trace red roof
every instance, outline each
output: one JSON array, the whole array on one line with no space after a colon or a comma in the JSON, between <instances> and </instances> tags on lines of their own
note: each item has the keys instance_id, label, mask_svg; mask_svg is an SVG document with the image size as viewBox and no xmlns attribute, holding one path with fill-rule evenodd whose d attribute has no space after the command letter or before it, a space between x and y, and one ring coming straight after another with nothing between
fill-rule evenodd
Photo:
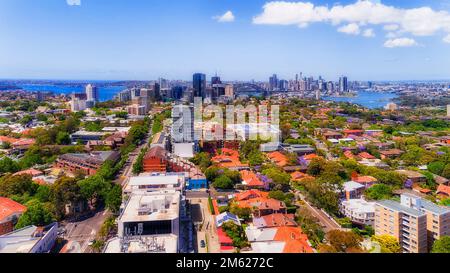
<instances>
[{"instance_id":1,"label":"red roof","mask_svg":"<svg viewBox=\"0 0 450 273\"><path fill-rule=\"evenodd\" d=\"M8 198L2 197L0 197L0 222L4 220L8 217L14 214L20 213L24 213L25 212L27 208L24 206Z\"/></svg>"},{"instance_id":2,"label":"red roof","mask_svg":"<svg viewBox=\"0 0 450 273\"><path fill-rule=\"evenodd\" d=\"M364 159L376 159L376 157L375 157L370 154L366 152L361 152L363 153L358 154L358 156Z\"/></svg>"},{"instance_id":3,"label":"red roof","mask_svg":"<svg viewBox=\"0 0 450 273\"><path fill-rule=\"evenodd\" d=\"M344 154L344 156L348 158L349 159L354 159L355 158L354 154L350 151L345 151Z\"/></svg>"},{"instance_id":4,"label":"red roof","mask_svg":"<svg viewBox=\"0 0 450 273\"><path fill-rule=\"evenodd\" d=\"M233 242L231 238L224 232L222 228L218 228L217 231L219 242L221 246L220 247L221 250L231 250L235 248L232 246Z\"/></svg>"},{"instance_id":5,"label":"red roof","mask_svg":"<svg viewBox=\"0 0 450 273\"><path fill-rule=\"evenodd\" d=\"M25 175L31 175L33 177L38 176L43 174L44 173L38 170L33 169L29 169L27 170L21 171L14 174L14 176Z\"/></svg>"},{"instance_id":6,"label":"red roof","mask_svg":"<svg viewBox=\"0 0 450 273\"><path fill-rule=\"evenodd\" d=\"M235 194L234 200L235 199L236 201L240 201L252 199L260 197L264 197L267 198L269 194L268 192L264 192L259 190L253 189L252 190L248 190L240 193Z\"/></svg>"},{"instance_id":7,"label":"red roof","mask_svg":"<svg viewBox=\"0 0 450 273\"><path fill-rule=\"evenodd\" d=\"M281 167L283 167L287 165L288 163L288 158L283 154L277 151L275 152L270 153L266 156L277 165Z\"/></svg>"},{"instance_id":8,"label":"red roof","mask_svg":"<svg viewBox=\"0 0 450 273\"><path fill-rule=\"evenodd\" d=\"M448 196L450 196L450 186L443 185L439 185L439 187L437 189L437 194L444 194Z\"/></svg>"},{"instance_id":9,"label":"red roof","mask_svg":"<svg viewBox=\"0 0 450 273\"><path fill-rule=\"evenodd\" d=\"M263 220L262 227L268 228L272 227L293 226L297 226L297 225L294 219L294 214L287 214L275 213L270 215L262 216L261 219Z\"/></svg>"},{"instance_id":10,"label":"red roof","mask_svg":"<svg viewBox=\"0 0 450 273\"><path fill-rule=\"evenodd\" d=\"M364 133L363 132L365 131L361 130L344 130L344 133L347 134Z\"/></svg>"},{"instance_id":11,"label":"red roof","mask_svg":"<svg viewBox=\"0 0 450 273\"><path fill-rule=\"evenodd\" d=\"M241 173L242 179L246 184L248 186L259 187L263 187L264 185L264 184L255 173L251 171L244 170L239 173Z\"/></svg>"},{"instance_id":12,"label":"red roof","mask_svg":"<svg viewBox=\"0 0 450 273\"><path fill-rule=\"evenodd\" d=\"M282 253L312 253L314 252L312 248L309 244L307 235L303 233L301 227L279 227L274 238L275 241L285 241L285 246Z\"/></svg>"}]
</instances>

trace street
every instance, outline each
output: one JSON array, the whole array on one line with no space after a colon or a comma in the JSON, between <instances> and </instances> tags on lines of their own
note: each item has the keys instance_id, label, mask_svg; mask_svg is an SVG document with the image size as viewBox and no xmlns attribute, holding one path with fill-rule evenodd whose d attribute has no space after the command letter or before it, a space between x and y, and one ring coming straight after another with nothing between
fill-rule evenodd
<instances>
[{"instance_id":1,"label":"street","mask_svg":"<svg viewBox=\"0 0 450 273\"><path fill-rule=\"evenodd\" d=\"M104 222L111 214L108 210L103 210L98 212L93 216L85 220L78 222L67 223L64 227L66 232L64 237L72 247L72 249L68 252L77 253L89 253L93 251L89 246L91 241L95 239ZM138 157L139 152L146 146L148 145L152 137L150 133L145 139L145 141L140 145L130 154L126 164L124 165L123 170L118 173L122 175L114 182L124 187L132 173L132 168Z\"/></svg>"},{"instance_id":2,"label":"street","mask_svg":"<svg viewBox=\"0 0 450 273\"><path fill-rule=\"evenodd\" d=\"M340 225L333 220L335 219L330 218L330 216L320 209L316 208L307 202L305 198L300 192L296 191L295 195L304 202L306 206L305 206L312 215L319 220L320 223L326 233L332 230L342 229Z\"/></svg>"},{"instance_id":3,"label":"street","mask_svg":"<svg viewBox=\"0 0 450 273\"><path fill-rule=\"evenodd\" d=\"M64 237L69 243L75 246L79 246L73 249L74 253L90 253L89 243L96 238L97 233L100 229L105 220L110 214L108 211L103 210L97 213L92 217L80 222L70 223L65 224L66 235Z\"/></svg>"}]
</instances>

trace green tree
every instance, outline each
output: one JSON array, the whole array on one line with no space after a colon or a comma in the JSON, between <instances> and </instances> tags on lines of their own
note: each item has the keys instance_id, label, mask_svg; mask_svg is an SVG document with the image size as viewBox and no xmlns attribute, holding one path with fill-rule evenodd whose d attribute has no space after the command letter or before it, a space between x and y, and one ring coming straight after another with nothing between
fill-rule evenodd
<instances>
[{"instance_id":1,"label":"green tree","mask_svg":"<svg viewBox=\"0 0 450 273\"><path fill-rule=\"evenodd\" d=\"M58 132L56 139L56 143L59 145L69 145L71 143L71 139L69 133L65 132Z\"/></svg>"},{"instance_id":2,"label":"green tree","mask_svg":"<svg viewBox=\"0 0 450 273\"><path fill-rule=\"evenodd\" d=\"M224 175L221 175L215 179L213 183L213 185L215 188L224 189L231 189L234 187L234 183L233 182L228 176Z\"/></svg>"},{"instance_id":3,"label":"green tree","mask_svg":"<svg viewBox=\"0 0 450 273\"><path fill-rule=\"evenodd\" d=\"M8 157L3 157L0 161L0 173L14 173L20 170L19 164Z\"/></svg>"},{"instance_id":4,"label":"green tree","mask_svg":"<svg viewBox=\"0 0 450 273\"><path fill-rule=\"evenodd\" d=\"M442 175L443 172L445 168L445 163L441 161L436 161L428 164L427 169L431 172L437 175Z\"/></svg>"},{"instance_id":5,"label":"green tree","mask_svg":"<svg viewBox=\"0 0 450 273\"><path fill-rule=\"evenodd\" d=\"M9 197L16 195L21 196L25 194L32 196L36 192L38 185L33 182L31 175L17 175L15 176L11 175L1 177L0 182L0 196L4 196Z\"/></svg>"},{"instance_id":6,"label":"green tree","mask_svg":"<svg viewBox=\"0 0 450 273\"><path fill-rule=\"evenodd\" d=\"M361 242L363 241L362 237L358 235L351 231L332 230L326 236L329 243L336 251L337 252L344 253L349 252L350 249L352 252L356 250L361 250Z\"/></svg>"},{"instance_id":7,"label":"green tree","mask_svg":"<svg viewBox=\"0 0 450 273\"><path fill-rule=\"evenodd\" d=\"M401 253L402 251L399 243L397 239L394 237L387 234L383 234L385 235L376 235L372 236L372 240L379 243L381 247L381 252L384 253Z\"/></svg>"},{"instance_id":8,"label":"green tree","mask_svg":"<svg viewBox=\"0 0 450 273\"><path fill-rule=\"evenodd\" d=\"M54 222L54 217L50 209L45 205L37 200L32 200L26 204L28 210L20 217L16 226L16 229L18 229L32 225L40 226L44 226Z\"/></svg>"},{"instance_id":9,"label":"green tree","mask_svg":"<svg viewBox=\"0 0 450 273\"><path fill-rule=\"evenodd\" d=\"M122 190L121 186L116 184L117 185L112 186L108 193L107 192L105 203L106 207L114 213L116 213L119 211L122 201Z\"/></svg>"},{"instance_id":10,"label":"green tree","mask_svg":"<svg viewBox=\"0 0 450 273\"><path fill-rule=\"evenodd\" d=\"M435 241L432 248L432 253L450 253L450 236L444 236L438 240Z\"/></svg>"},{"instance_id":11,"label":"green tree","mask_svg":"<svg viewBox=\"0 0 450 273\"><path fill-rule=\"evenodd\" d=\"M392 197L392 189L390 186L383 184L377 184L373 186L366 190L365 195L368 199L374 200L378 200L389 199Z\"/></svg>"},{"instance_id":12,"label":"green tree","mask_svg":"<svg viewBox=\"0 0 450 273\"><path fill-rule=\"evenodd\" d=\"M79 185L81 195L88 200L91 206L95 206L104 201L111 186L112 185L102 177L98 175L94 175L87 178L78 182L78 187Z\"/></svg>"}]
</instances>

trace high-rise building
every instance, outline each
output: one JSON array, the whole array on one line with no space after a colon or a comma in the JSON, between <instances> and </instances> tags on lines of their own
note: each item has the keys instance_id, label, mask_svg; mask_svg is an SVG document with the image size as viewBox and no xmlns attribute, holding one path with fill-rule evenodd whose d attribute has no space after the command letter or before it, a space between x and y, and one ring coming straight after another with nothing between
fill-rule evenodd
<instances>
[{"instance_id":1,"label":"high-rise building","mask_svg":"<svg viewBox=\"0 0 450 273\"><path fill-rule=\"evenodd\" d=\"M85 92L87 97L87 101L99 102L99 95L97 87L90 84L88 84L85 88Z\"/></svg>"},{"instance_id":2,"label":"high-rise building","mask_svg":"<svg viewBox=\"0 0 450 273\"><path fill-rule=\"evenodd\" d=\"M269 87L270 91L276 90L278 87L278 79L276 74L273 74L273 76L269 78Z\"/></svg>"},{"instance_id":3,"label":"high-rise building","mask_svg":"<svg viewBox=\"0 0 450 273\"><path fill-rule=\"evenodd\" d=\"M222 84L220 77L216 75L211 78L211 83L212 85L217 84Z\"/></svg>"},{"instance_id":4,"label":"high-rise building","mask_svg":"<svg viewBox=\"0 0 450 273\"><path fill-rule=\"evenodd\" d=\"M206 76L205 74L197 73L193 75L193 96L196 97L200 97L205 98L206 94Z\"/></svg>"},{"instance_id":5,"label":"high-rise building","mask_svg":"<svg viewBox=\"0 0 450 273\"><path fill-rule=\"evenodd\" d=\"M331 93L335 92L334 91L334 83L331 81L330 80L327 84L327 91Z\"/></svg>"},{"instance_id":6,"label":"high-rise building","mask_svg":"<svg viewBox=\"0 0 450 273\"><path fill-rule=\"evenodd\" d=\"M407 194L402 194L400 203L390 200L377 201L375 209L375 234L380 235L387 234L397 238L403 251L407 253L425 253L429 251L434 241L444 236L450 235L450 208L436 205L429 201L413 195Z\"/></svg>"},{"instance_id":7,"label":"high-rise building","mask_svg":"<svg viewBox=\"0 0 450 273\"><path fill-rule=\"evenodd\" d=\"M175 143L186 143L194 141L194 108L191 106L183 105L175 105L172 109L172 120L173 122L171 130L172 142Z\"/></svg>"},{"instance_id":8,"label":"high-rise building","mask_svg":"<svg viewBox=\"0 0 450 273\"><path fill-rule=\"evenodd\" d=\"M316 96L316 100L319 101L321 98L321 92L318 88L316 91L316 95L314 96Z\"/></svg>"},{"instance_id":9,"label":"high-rise building","mask_svg":"<svg viewBox=\"0 0 450 273\"><path fill-rule=\"evenodd\" d=\"M225 96L233 98L234 96L234 89L233 85L229 84L228 83L225 87Z\"/></svg>"},{"instance_id":10,"label":"high-rise building","mask_svg":"<svg viewBox=\"0 0 450 273\"><path fill-rule=\"evenodd\" d=\"M346 76L343 76L339 78L339 92L344 93L342 92L347 92L349 91L348 84L348 80Z\"/></svg>"}]
</instances>

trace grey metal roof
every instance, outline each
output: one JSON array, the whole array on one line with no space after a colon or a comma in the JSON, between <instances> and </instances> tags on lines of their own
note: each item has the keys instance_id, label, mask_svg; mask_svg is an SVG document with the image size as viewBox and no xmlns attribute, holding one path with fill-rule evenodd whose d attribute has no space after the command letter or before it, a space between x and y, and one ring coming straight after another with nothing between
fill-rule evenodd
<instances>
[{"instance_id":1,"label":"grey metal roof","mask_svg":"<svg viewBox=\"0 0 450 273\"><path fill-rule=\"evenodd\" d=\"M378 202L376 203L382 206L393 210L398 211L411 215L418 217L425 215L425 213L415 209L401 205L399 202L397 202L390 200L384 200L380 201L376 201Z\"/></svg>"}]
</instances>

